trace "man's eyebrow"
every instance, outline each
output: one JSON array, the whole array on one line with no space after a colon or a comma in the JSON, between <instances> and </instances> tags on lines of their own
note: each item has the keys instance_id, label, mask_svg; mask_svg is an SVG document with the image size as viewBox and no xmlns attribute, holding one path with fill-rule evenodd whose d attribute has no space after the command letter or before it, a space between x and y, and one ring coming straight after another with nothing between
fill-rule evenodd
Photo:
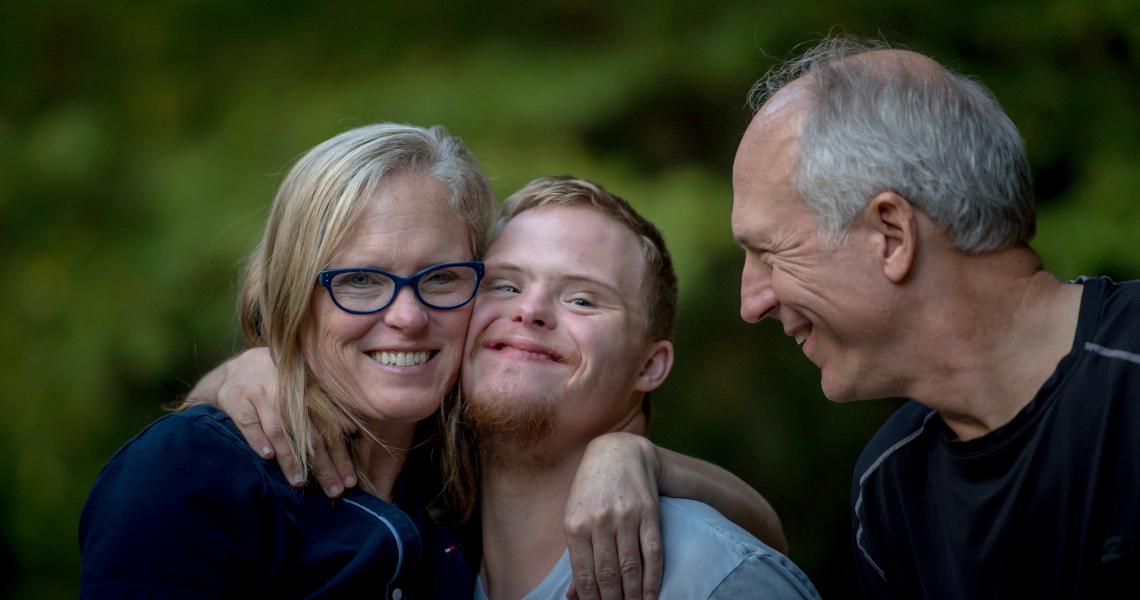
<instances>
[{"instance_id":1,"label":"man's eyebrow","mask_svg":"<svg viewBox=\"0 0 1140 600\"><path fill-rule=\"evenodd\" d=\"M768 247L766 240L759 240L749 239L743 236L734 236L734 239L737 245L746 250L766 251Z\"/></svg>"},{"instance_id":2,"label":"man's eyebrow","mask_svg":"<svg viewBox=\"0 0 1140 600\"><path fill-rule=\"evenodd\" d=\"M595 278L586 275L574 274L569 275L562 275L558 277L559 281L582 283L601 288L619 298L624 298L622 292L612 285Z\"/></svg>"},{"instance_id":3,"label":"man's eyebrow","mask_svg":"<svg viewBox=\"0 0 1140 600\"><path fill-rule=\"evenodd\" d=\"M591 276L583 274L573 273L568 274L558 274L555 278L561 282L573 282L582 283L601 288L619 298L624 298L623 294L618 288L611 284ZM487 271L506 271L516 273L531 274L532 270L516 263L494 261L486 263Z\"/></svg>"},{"instance_id":4,"label":"man's eyebrow","mask_svg":"<svg viewBox=\"0 0 1140 600\"><path fill-rule=\"evenodd\" d=\"M489 261L485 261L485 266L487 270L495 269L494 270L518 272L527 272L528 270L515 263L496 261L493 262Z\"/></svg>"}]
</instances>

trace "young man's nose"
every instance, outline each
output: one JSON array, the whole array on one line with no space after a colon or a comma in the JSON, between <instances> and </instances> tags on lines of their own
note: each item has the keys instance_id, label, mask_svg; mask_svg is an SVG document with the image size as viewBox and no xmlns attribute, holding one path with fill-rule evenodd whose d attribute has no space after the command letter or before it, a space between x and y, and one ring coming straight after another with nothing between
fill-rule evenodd
<instances>
[{"instance_id":1,"label":"young man's nose","mask_svg":"<svg viewBox=\"0 0 1140 600\"><path fill-rule=\"evenodd\" d=\"M517 319L526 325L544 328L552 328L554 324L553 310L551 306L552 300L539 291L535 290L525 295L520 299L517 310Z\"/></svg>"}]
</instances>

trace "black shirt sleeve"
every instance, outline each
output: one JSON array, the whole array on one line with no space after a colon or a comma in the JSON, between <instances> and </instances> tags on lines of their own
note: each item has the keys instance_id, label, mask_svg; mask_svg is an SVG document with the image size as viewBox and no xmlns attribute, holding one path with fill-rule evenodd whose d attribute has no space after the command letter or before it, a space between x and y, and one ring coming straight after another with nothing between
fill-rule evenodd
<instances>
[{"instance_id":1,"label":"black shirt sleeve","mask_svg":"<svg viewBox=\"0 0 1140 600\"><path fill-rule=\"evenodd\" d=\"M181 413L167 416L155 422L120 449L104 469L91 492L80 520L80 543L82 558L82 597L157 597L180 598L215 597L257 584L252 579L265 569L253 566L268 559L262 549L265 544L264 504L268 497L267 485L251 451L219 422L208 415Z\"/></svg>"}]
</instances>

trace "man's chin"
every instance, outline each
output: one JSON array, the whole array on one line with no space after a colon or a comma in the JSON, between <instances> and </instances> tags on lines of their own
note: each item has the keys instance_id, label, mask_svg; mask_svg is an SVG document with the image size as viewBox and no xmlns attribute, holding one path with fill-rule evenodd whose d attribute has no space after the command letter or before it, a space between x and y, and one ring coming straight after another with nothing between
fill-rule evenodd
<instances>
[{"instance_id":1,"label":"man's chin","mask_svg":"<svg viewBox=\"0 0 1140 600\"><path fill-rule=\"evenodd\" d=\"M470 396L464 407L465 419L475 433L477 446L485 461L508 460L522 452L528 452L538 446L552 435L556 426L555 404L546 399L526 398L520 397L516 390L478 390Z\"/></svg>"},{"instance_id":2,"label":"man's chin","mask_svg":"<svg viewBox=\"0 0 1140 600\"><path fill-rule=\"evenodd\" d=\"M821 378L821 386L824 396L830 401L834 403L845 403L859 400L858 393L856 387L852 381L844 378L830 377L824 372Z\"/></svg>"},{"instance_id":3,"label":"man's chin","mask_svg":"<svg viewBox=\"0 0 1140 600\"><path fill-rule=\"evenodd\" d=\"M836 403L843 403L849 400L850 387L844 382L838 380L833 373L829 373L826 369L821 369L821 378L820 383L823 394L830 401Z\"/></svg>"}]
</instances>

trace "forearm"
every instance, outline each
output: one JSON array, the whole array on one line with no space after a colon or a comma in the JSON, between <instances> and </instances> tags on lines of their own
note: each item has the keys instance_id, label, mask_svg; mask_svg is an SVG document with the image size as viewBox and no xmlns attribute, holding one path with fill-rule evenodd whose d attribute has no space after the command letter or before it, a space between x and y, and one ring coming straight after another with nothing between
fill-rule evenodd
<instances>
[{"instance_id":1,"label":"forearm","mask_svg":"<svg viewBox=\"0 0 1140 600\"><path fill-rule=\"evenodd\" d=\"M777 551L787 554L788 546L778 515L764 497L745 482L728 471L713 464L660 447L655 446L660 466L658 486L662 495L698 500L709 505Z\"/></svg>"},{"instance_id":2,"label":"forearm","mask_svg":"<svg viewBox=\"0 0 1140 600\"><path fill-rule=\"evenodd\" d=\"M227 363L222 363L213 369L200 379L182 401L182 406L205 403L217 405L217 401L221 387L226 379Z\"/></svg>"}]
</instances>

